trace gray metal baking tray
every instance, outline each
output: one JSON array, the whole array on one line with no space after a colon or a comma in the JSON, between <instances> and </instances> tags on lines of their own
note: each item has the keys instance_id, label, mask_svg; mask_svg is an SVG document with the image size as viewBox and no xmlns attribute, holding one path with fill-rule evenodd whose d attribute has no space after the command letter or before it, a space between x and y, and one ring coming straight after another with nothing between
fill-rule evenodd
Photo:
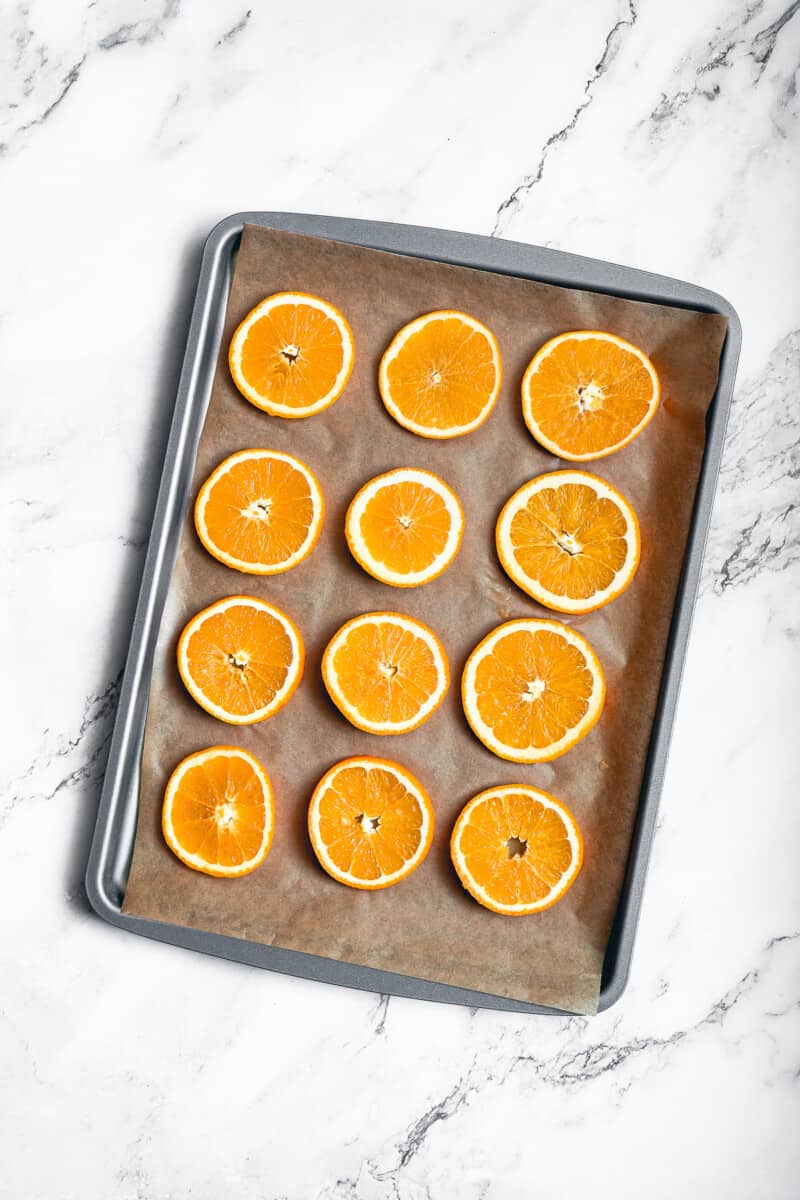
<instances>
[{"instance_id":1,"label":"gray metal baking tray","mask_svg":"<svg viewBox=\"0 0 800 1200\"><path fill-rule=\"evenodd\" d=\"M720 295L675 279L549 249L480 236L419 227L305 214L251 212L232 215L215 226L206 243L136 611L86 877L87 896L96 912L108 922L144 936L221 957L309 979L383 993L469 1006L542 1014L559 1010L143 918L121 912L134 841L139 789L139 768L154 650L189 494L196 450L210 396L228 294L241 233L246 223L339 240L378 249L539 280L546 283L723 314L729 321L717 389L707 416L707 439L682 576L671 627L668 651L624 885L605 958L599 1007L605 1010L619 999L627 982L672 727L741 344L741 326L734 308Z\"/></svg>"}]
</instances>

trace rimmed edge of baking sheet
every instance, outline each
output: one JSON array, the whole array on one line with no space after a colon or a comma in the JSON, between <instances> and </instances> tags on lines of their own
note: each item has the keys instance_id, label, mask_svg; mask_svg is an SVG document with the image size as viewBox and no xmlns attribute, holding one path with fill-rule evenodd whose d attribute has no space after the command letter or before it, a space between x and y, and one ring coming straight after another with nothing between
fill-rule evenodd
<instances>
[{"instance_id":1,"label":"rimmed edge of baking sheet","mask_svg":"<svg viewBox=\"0 0 800 1200\"><path fill-rule=\"evenodd\" d=\"M121 912L136 830L140 760L154 651L189 494L197 446L209 400L237 247L245 224L257 225L541 281L549 284L724 315L729 323L721 358L718 384L707 415L706 444L679 589L674 609L662 681L625 878L605 957L599 1011L616 1004L627 984L673 724L741 346L741 323L732 305L720 295L679 280L560 251L476 235L411 226L305 214L252 212L235 214L218 223L206 241L134 620L85 880L88 899L95 912L107 922L155 940L303 978L387 994L468 1006L537 1014L562 1014L561 1010L148 919Z\"/></svg>"}]
</instances>

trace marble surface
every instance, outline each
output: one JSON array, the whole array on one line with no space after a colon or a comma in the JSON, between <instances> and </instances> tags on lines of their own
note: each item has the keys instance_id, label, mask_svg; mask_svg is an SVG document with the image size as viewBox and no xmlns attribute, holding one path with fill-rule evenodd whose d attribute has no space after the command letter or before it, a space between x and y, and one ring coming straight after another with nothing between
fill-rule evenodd
<instances>
[{"instance_id":1,"label":"marble surface","mask_svg":"<svg viewBox=\"0 0 800 1200\"><path fill-rule=\"evenodd\" d=\"M781 0L455 2L255 5L167 0L9 0L0 14L0 243L0 341L3 723L0 900L0 1195L18 1200L166 1200L170 1197L349 1200L513 1200L535 1196L788 1198L797 1195L800 912L797 860L800 526L800 284L797 213L800 4ZM742 314L744 349L630 986L619 1005L595 1019L522 1018L346 992L209 960L117 932L90 914L81 884L203 237L222 215L246 208L312 211L434 225L536 242L687 278L726 294Z\"/></svg>"}]
</instances>

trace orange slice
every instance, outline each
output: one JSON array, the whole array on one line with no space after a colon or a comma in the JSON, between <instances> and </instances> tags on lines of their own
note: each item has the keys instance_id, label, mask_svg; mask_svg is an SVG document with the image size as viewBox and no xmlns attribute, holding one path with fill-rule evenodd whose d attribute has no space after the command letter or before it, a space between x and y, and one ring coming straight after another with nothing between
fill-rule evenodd
<instances>
[{"instance_id":1,"label":"orange slice","mask_svg":"<svg viewBox=\"0 0 800 1200\"><path fill-rule=\"evenodd\" d=\"M344 315L330 303L318 297L299 292L282 292L271 295L251 310L235 331L229 347L229 367L235 384L244 397L257 407L273 415L288 418L306 417L319 413L335 402L344 390L352 370L355 355L353 335Z\"/></svg>"},{"instance_id":2,"label":"orange slice","mask_svg":"<svg viewBox=\"0 0 800 1200\"><path fill-rule=\"evenodd\" d=\"M435 633L421 622L406 615L390 612L374 612L355 617L340 628L326 648L322 660L323 680L332 700L351 724L364 731L384 735L401 734L417 728L440 706L449 685L449 668L444 648Z\"/></svg>"},{"instance_id":3,"label":"orange slice","mask_svg":"<svg viewBox=\"0 0 800 1200\"><path fill-rule=\"evenodd\" d=\"M457 819L451 838L451 858L464 888L483 906L503 915L522 916L542 911L561 899L577 877L583 861L583 847L579 827L569 810L551 795L533 787L517 784L509 784L481 792L468 802Z\"/></svg>"},{"instance_id":4,"label":"orange slice","mask_svg":"<svg viewBox=\"0 0 800 1200\"><path fill-rule=\"evenodd\" d=\"M167 845L184 864L206 874L222 877L238 877L252 872L265 860L272 842L275 822L273 791L267 772L255 757L242 749L228 746L216 746L187 756L174 770L167 785L162 809L162 829Z\"/></svg>"},{"instance_id":5,"label":"orange slice","mask_svg":"<svg viewBox=\"0 0 800 1200\"><path fill-rule=\"evenodd\" d=\"M309 468L293 455L265 449L248 449L229 456L213 471L200 490L195 507L195 525L201 542L211 555L229 567L251 574L269 575L287 571L309 556L320 536L324 514L324 499L319 483Z\"/></svg>"},{"instance_id":6,"label":"orange slice","mask_svg":"<svg viewBox=\"0 0 800 1200\"><path fill-rule=\"evenodd\" d=\"M497 399L502 377L500 352L496 338L488 328L469 314L452 310L440 310L425 314L403 327L393 339L380 361L379 386L384 405L395 420L407 429L426 438L443 439L464 435L479 427L488 417Z\"/></svg>"},{"instance_id":7,"label":"orange slice","mask_svg":"<svg viewBox=\"0 0 800 1200\"><path fill-rule=\"evenodd\" d=\"M612 334L599 331L577 331L563 334L548 341L536 354L526 370L522 384L523 415L530 433L542 446L561 458L578 461L604 457L624 447L643 430L656 413L660 396L660 382L650 359L634 345Z\"/></svg>"},{"instance_id":8,"label":"orange slice","mask_svg":"<svg viewBox=\"0 0 800 1200\"><path fill-rule=\"evenodd\" d=\"M540 476L523 485L506 503L496 525L497 553L507 574L523 590L545 607L567 613L584 613L603 606L619 595L632 581L640 559L640 536L637 518L630 504L615 488L595 476L575 469Z\"/></svg>"},{"instance_id":9,"label":"orange slice","mask_svg":"<svg viewBox=\"0 0 800 1200\"><path fill-rule=\"evenodd\" d=\"M460 547L464 525L463 509L455 492L435 474L415 468L399 468L373 478L356 494L347 512L345 527L349 548L357 562L373 577L394 587L415 587L435 579L451 564Z\"/></svg>"},{"instance_id":10,"label":"orange slice","mask_svg":"<svg viewBox=\"0 0 800 1200\"><path fill-rule=\"evenodd\" d=\"M188 622L179 639L177 651L178 668L183 682L193 699L211 715L230 724L247 725L270 718L285 705L300 683L304 665L304 649L301 636L293 621L277 607L250 596L231 596L206 607Z\"/></svg>"},{"instance_id":11,"label":"orange slice","mask_svg":"<svg viewBox=\"0 0 800 1200\"><path fill-rule=\"evenodd\" d=\"M605 699L605 682L598 658L584 636L557 621L522 619L501 624L479 643L468 659L462 677L462 701L466 718L476 736L498 757L521 763L546 762L561 756L585 736L599 719Z\"/></svg>"},{"instance_id":12,"label":"orange slice","mask_svg":"<svg viewBox=\"0 0 800 1200\"><path fill-rule=\"evenodd\" d=\"M377 890L392 886L408 876L420 865L430 848L434 829L434 812L428 795L414 776L398 763L374 757L352 757L339 762L324 775L313 792L308 811L309 836L315 853L322 867L334 880L358 889Z\"/></svg>"}]
</instances>

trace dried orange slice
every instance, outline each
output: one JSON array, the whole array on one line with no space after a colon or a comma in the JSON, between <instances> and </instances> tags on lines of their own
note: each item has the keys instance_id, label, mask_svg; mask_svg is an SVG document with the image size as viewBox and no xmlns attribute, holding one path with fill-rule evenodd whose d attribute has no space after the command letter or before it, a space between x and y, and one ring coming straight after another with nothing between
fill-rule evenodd
<instances>
[{"instance_id":1,"label":"dried orange slice","mask_svg":"<svg viewBox=\"0 0 800 1200\"><path fill-rule=\"evenodd\" d=\"M463 509L455 492L435 474L415 468L400 468L375 477L362 487L350 504L345 523L347 541L354 558L371 575L382 582L398 587L415 587L435 579L451 564L460 547L464 525Z\"/></svg>"},{"instance_id":2,"label":"dried orange slice","mask_svg":"<svg viewBox=\"0 0 800 1200\"><path fill-rule=\"evenodd\" d=\"M286 571L299 564L311 553L321 533L324 514L323 493L313 472L298 459L288 454L266 449L247 449L229 456L212 473L200 489L195 507L195 524L200 540L211 555L229 567L251 574L270 575Z\"/></svg>"},{"instance_id":3,"label":"dried orange slice","mask_svg":"<svg viewBox=\"0 0 800 1200\"><path fill-rule=\"evenodd\" d=\"M583 738L598 720L605 700L605 682L598 658L584 636L557 621L522 619L501 624L479 643L467 661L462 678L462 701L466 718L476 736L498 757L521 763L545 762L559 757Z\"/></svg>"},{"instance_id":4,"label":"dried orange slice","mask_svg":"<svg viewBox=\"0 0 800 1200\"><path fill-rule=\"evenodd\" d=\"M565 806L548 793L527 785L510 784L482 791L468 802L456 821L451 838L451 858L464 888L483 906L503 915L520 916L540 912L559 901L575 881L583 861L582 837L575 819Z\"/></svg>"},{"instance_id":5,"label":"dried orange slice","mask_svg":"<svg viewBox=\"0 0 800 1200\"><path fill-rule=\"evenodd\" d=\"M420 864L430 849L434 828L434 812L427 793L415 777L398 763L374 757L352 757L337 763L321 779L313 792L308 811L309 836L315 853L322 867L334 880L358 889L375 890L389 887L408 877Z\"/></svg>"},{"instance_id":6,"label":"dried orange slice","mask_svg":"<svg viewBox=\"0 0 800 1200\"><path fill-rule=\"evenodd\" d=\"M352 332L343 314L333 305L321 298L299 292L281 292L269 296L248 313L234 333L229 347L229 367L235 384L244 397L257 407L273 415L288 418L308 417L324 410L338 399L346 385L353 367L355 352Z\"/></svg>"},{"instance_id":7,"label":"dried orange slice","mask_svg":"<svg viewBox=\"0 0 800 1200\"><path fill-rule=\"evenodd\" d=\"M596 476L576 469L541 475L522 486L506 503L496 525L496 548L505 571L516 584L545 607L568 613L584 613L605 605L619 595L632 581L640 559L640 533L635 511L618 490Z\"/></svg>"},{"instance_id":8,"label":"dried orange slice","mask_svg":"<svg viewBox=\"0 0 800 1200\"><path fill-rule=\"evenodd\" d=\"M229 746L216 746L187 756L174 770L167 785L162 809L162 831L168 846L185 865L206 874L222 877L238 877L252 872L265 860L272 842L275 822L273 791L268 775L259 761L245 750Z\"/></svg>"},{"instance_id":9,"label":"dried orange slice","mask_svg":"<svg viewBox=\"0 0 800 1200\"><path fill-rule=\"evenodd\" d=\"M417 728L440 706L449 685L449 668L444 648L435 633L420 621L401 613L375 612L355 617L340 628L326 647L322 661L322 672L325 685L332 700L351 724L364 731L384 735L401 734Z\"/></svg>"},{"instance_id":10,"label":"dried orange slice","mask_svg":"<svg viewBox=\"0 0 800 1200\"><path fill-rule=\"evenodd\" d=\"M293 621L277 607L250 596L230 596L202 610L187 623L178 641L177 658L180 675L190 695L206 711L218 719L234 725L252 724L271 717L285 705L300 683L304 665L304 649L301 636Z\"/></svg>"},{"instance_id":11,"label":"dried orange slice","mask_svg":"<svg viewBox=\"0 0 800 1200\"><path fill-rule=\"evenodd\" d=\"M656 413L660 397L659 378L651 361L639 348L612 334L600 331L574 331L552 338L536 354L526 370L522 384L523 415L530 433L542 446L561 458L576 461L605 457L626 445L644 429Z\"/></svg>"},{"instance_id":12,"label":"dried orange slice","mask_svg":"<svg viewBox=\"0 0 800 1200\"><path fill-rule=\"evenodd\" d=\"M395 336L382 358L379 370L379 386L384 405L395 420L407 429L426 438L443 439L464 435L478 428L488 417L498 397L502 375L499 346L493 333L477 319L466 313L453 310L438 310L423 315L403 327Z\"/></svg>"}]
</instances>

